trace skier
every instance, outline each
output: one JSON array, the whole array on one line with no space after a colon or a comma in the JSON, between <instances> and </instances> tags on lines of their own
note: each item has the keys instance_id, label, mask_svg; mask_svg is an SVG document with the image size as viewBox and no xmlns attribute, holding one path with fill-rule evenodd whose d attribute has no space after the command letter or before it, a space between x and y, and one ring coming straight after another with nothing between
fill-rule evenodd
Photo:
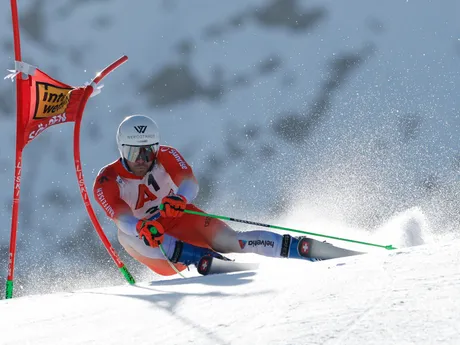
<instances>
[{"instance_id":1,"label":"skier","mask_svg":"<svg viewBox=\"0 0 460 345\"><path fill-rule=\"evenodd\" d=\"M121 158L102 168L96 177L93 189L95 198L110 219L114 221L118 229L118 239L120 243L130 255L157 273L165 276L175 274L172 263L180 272L190 265L196 265L200 273L205 274L206 264L200 272L199 259L212 257L227 260L219 253L254 253L271 257L304 259L314 261L358 254L326 243L303 237L297 238L272 232L259 230L240 232L234 230L222 220L184 213L184 209L203 212L192 203L198 194L199 186L191 167L177 150L173 147L161 145L158 125L150 118L143 115L133 115L125 118L118 127L116 139ZM164 247L164 254L159 247L159 242Z\"/></svg>"}]
</instances>

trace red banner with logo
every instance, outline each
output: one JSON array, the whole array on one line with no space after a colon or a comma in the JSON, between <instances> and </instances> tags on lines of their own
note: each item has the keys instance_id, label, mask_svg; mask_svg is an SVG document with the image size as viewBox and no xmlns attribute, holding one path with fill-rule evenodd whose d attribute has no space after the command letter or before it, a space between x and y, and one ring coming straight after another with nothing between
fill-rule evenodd
<instances>
[{"instance_id":1,"label":"red banner with logo","mask_svg":"<svg viewBox=\"0 0 460 345\"><path fill-rule=\"evenodd\" d=\"M22 125L18 130L18 135L22 136L22 148L30 142L46 129L57 124L74 121L84 92L85 87L73 87L56 80L50 77L39 69L35 69L33 75L29 75L27 79L18 79L20 86L20 97L23 108L20 121Z\"/></svg>"}]
</instances>

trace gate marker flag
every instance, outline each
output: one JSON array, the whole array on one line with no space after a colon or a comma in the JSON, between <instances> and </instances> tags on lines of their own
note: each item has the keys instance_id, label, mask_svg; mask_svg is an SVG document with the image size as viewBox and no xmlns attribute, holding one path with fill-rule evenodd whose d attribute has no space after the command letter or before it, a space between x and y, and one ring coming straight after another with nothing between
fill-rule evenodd
<instances>
[{"instance_id":1,"label":"gate marker flag","mask_svg":"<svg viewBox=\"0 0 460 345\"><path fill-rule=\"evenodd\" d=\"M74 161L81 195L88 213L95 228L109 254L117 265L127 281L131 284L135 283L134 279L124 265L106 237L96 217L88 197L81 169L80 152L80 125L86 103L91 96L99 93L103 85L97 86L101 80L119 66L128 60L127 56L123 56L100 72L91 82L81 87L73 87L50 77L39 69L22 61L21 56L18 13L16 0L10 0L11 5L15 58L15 70L7 70L11 73L4 78L16 81L16 106L17 110L16 129L16 153L11 230L8 264L8 275L6 285L6 299L12 298L13 292L14 267L16 251L16 241L20 195L22 163L22 153L26 145L48 128L58 124L69 122L75 122L74 133Z\"/></svg>"}]
</instances>

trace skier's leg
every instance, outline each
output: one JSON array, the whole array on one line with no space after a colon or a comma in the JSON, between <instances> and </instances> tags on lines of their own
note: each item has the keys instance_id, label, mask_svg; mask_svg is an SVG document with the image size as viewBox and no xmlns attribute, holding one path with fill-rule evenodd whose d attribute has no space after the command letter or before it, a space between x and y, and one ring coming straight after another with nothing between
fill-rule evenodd
<instances>
[{"instance_id":1,"label":"skier's leg","mask_svg":"<svg viewBox=\"0 0 460 345\"><path fill-rule=\"evenodd\" d=\"M323 260L361 254L361 253L333 246L332 244L304 237L296 238L287 234L283 235L269 231L259 230L240 232L234 230L227 224L219 219L211 218L206 218L207 227L200 229L207 237L209 245L212 249L221 253L253 253L270 257L283 257L301 259L307 259L313 261L318 260Z\"/></svg>"},{"instance_id":2,"label":"skier's leg","mask_svg":"<svg viewBox=\"0 0 460 345\"><path fill-rule=\"evenodd\" d=\"M135 259L148 267L156 273L165 276L175 275L176 273L165 258L158 247L155 248L147 246L143 241L136 237L130 236L118 229L118 239L120 243L128 253ZM171 257L175 248L176 239L165 234L162 243L168 257ZM182 271L187 267L181 264L174 264L179 271Z\"/></svg>"},{"instance_id":3,"label":"skier's leg","mask_svg":"<svg viewBox=\"0 0 460 345\"><path fill-rule=\"evenodd\" d=\"M168 235L172 236L181 241L199 247L211 249L211 244L210 240L211 236L208 231L210 222L208 218L196 215L184 213L181 217L175 218L159 218L158 220L164 227L165 231ZM202 212L202 211L192 204L187 204L187 210L197 211Z\"/></svg>"},{"instance_id":4,"label":"skier's leg","mask_svg":"<svg viewBox=\"0 0 460 345\"><path fill-rule=\"evenodd\" d=\"M336 247L330 244L307 238L296 238L289 235L282 235L268 231L258 230L243 232L238 232L234 230L227 224L219 219L188 214L176 219L175 223L168 226L167 233L179 239L184 242L199 247L211 249L220 253L253 253L265 256L274 257L283 257L313 260L318 259L322 260L360 254L360 253ZM187 209L200 212L204 212L195 206L190 204ZM197 255L196 251L187 246L194 253L191 255L194 259Z\"/></svg>"},{"instance_id":5,"label":"skier's leg","mask_svg":"<svg viewBox=\"0 0 460 345\"><path fill-rule=\"evenodd\" d=\"M174 221L170 221L159 219L160 223L165 222L164 226L168 234L186 243L199 247L211 249L222 253L239 252L243 252L238 244L237 233L221 220L214 218L195 215L186 213L179 218L174 219ZM198 212L204 212L192 204L189 204L186 209ZM274 233L264 232L269 235Z\"/></svg>"},{"instance_id":6,"label":"skier's leg","mask_svg":"<svg viewBox=\"0 0 460 345\"><path fill-rule=\"evenodd\" d=\"M227 224L219 219L210 217L205 217L189 214L185 214L176 220L174 224L168 224L167 233L179 239L184 242L200 247L208 248L221 253L254 253L267 256L276 257L280 257L283 236L273 232L265 231L236 232ZM188 204L186 209L203 213L203 211L192 204Z\"/></svg>"},{"instance_id":7,"label":"skier's leg","mask_svg":"<svg viewBox=\"0 0 460 345\"><path fill-rule=\"evenodd\" d=\"M228 226L222 228L213 239L212 248L223 253L233 252L240 253L254 253L265 256L274 257L282 257L300 259L308 259L312 261L330 259L361 254L361 253L333 246L332 244L304 237L297 238L289 235L282 235L268 231L258 230L243 232L239 232L235 231Z\"/></svg>"}]
</instances>

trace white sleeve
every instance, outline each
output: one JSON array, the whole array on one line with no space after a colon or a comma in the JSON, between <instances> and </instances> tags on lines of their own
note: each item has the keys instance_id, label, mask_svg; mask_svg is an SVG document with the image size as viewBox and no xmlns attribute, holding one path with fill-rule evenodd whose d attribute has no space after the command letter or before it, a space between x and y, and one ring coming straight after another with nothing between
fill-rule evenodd
<instances>
[{"instance_id":1,"label":"white sleeve","mask_svg":"<svg viewBox=\"0 0 460 345\"><path fill-rule=\"evenodd\" d=\"M137 236L136 225L138 221L138 219L132 215L124 215L120 216L114 220L118 228L123 232L128 235L133 236Z\"/></svg>"},{"instance_id":2,"label":"white sleeve","mask_svg":"<svg viewBox=\"0 0 460 345\"><path fill-rule=\"evenodd\" d=\"M187 179L183 181L182 181L177 191L177 194L184 196L187 200L188 203L190 203L195 199L197 195L199 190L199 186L197 182L195 180L191 179Z\"/></svg>"}]
</instances>

